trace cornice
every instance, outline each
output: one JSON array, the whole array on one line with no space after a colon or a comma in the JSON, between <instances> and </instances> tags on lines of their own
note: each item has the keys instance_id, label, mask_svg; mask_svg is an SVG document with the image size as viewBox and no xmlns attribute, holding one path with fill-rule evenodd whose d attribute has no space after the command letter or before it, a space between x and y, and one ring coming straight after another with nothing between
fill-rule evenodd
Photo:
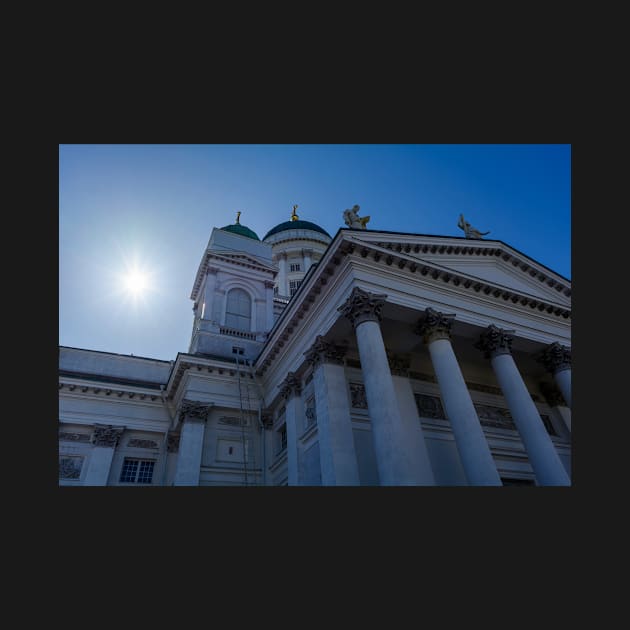
<instances>
[{"instance_id":1,"label":"cornice","mask_svg":"<svg viewBox=\"0 0 630 630\"><path fill-rule=\"evenodd\" d=\"M175 365L166 388L167 398L171 400L173 399L183 376L189 370L194 370L196 374L202 372L204 373L227 377L235 376L237 372L237 367L235 363L229 362L215 361L196 357L192 355L188 355L185 359L178 358ZM241 365L240 370L241 378L248 378L253 380L253 375Z\"/></svg>"},{"instance_id":2,"label":"cornice","mask_svg":"<svg viewBox=\"0 0 630 630\"><path fill-rule=\"evenodd\" d=\"M88 384L78 379L60 379L58 385L58 390L76 394L85 394L96 395L100 397L106 397L125 398L129 400L133 399L137 401L152 401L161 400L160 393L153 391L149 392L127 387L112 387L112 383L107 382L99 384L92 383Z\"/></svg>"}]
</instances>

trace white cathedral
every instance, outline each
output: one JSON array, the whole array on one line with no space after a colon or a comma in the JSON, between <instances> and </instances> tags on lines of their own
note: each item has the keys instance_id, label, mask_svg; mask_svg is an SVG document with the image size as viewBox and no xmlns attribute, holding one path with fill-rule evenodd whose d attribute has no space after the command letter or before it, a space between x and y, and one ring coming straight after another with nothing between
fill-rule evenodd
<instances>
[{"instance_id":1,"label":"white cathedral","mask_svg":"<svg viewBox=\"0 0 630 630\"><path fill-rule=\"evenodd\" d=\"M440 236L370 230L357 205L343 213L346 225L332 237L315 223L299 219L295 205L290 220L273 227L262 240L241 222L212 230L191 287L194 318L189 348L170 361L60 346L59 353L59 486L374 486L504 486L508 485L567 486L571 484L571 282L500 240L487 239L460 216L459 226L466 236Z\"/></svg>"}]
</instances>

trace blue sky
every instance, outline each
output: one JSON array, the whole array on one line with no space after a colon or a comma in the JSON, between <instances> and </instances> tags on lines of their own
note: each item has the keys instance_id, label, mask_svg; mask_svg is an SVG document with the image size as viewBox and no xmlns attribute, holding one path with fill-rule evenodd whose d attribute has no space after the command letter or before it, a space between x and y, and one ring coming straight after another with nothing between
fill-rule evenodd
<instances>
[{"instance_id":1,"label":"blue sky","mask_svg":"<svg viewBox=\"0 0 630 630\"><path fill-rule=\"evenodd\" d=\"M441 235L464 236L457 224L459 214L481 231L491 230L486 239L498 238L562 275L571 279L571 145L293 145L59 145L59 344L168 360L188 349L193 318L189 296L197 268L213 227L232 224L239 209L242 213L239 221L263 237L270 228L289 219L294 203L301 219L316 222L333 236L343 224L342 211L358 203L361 215L371 215L369 229ZM133 269L144 272L148 285L134 293L128 290L126 281Z\"/></svg>"}]
</instances>

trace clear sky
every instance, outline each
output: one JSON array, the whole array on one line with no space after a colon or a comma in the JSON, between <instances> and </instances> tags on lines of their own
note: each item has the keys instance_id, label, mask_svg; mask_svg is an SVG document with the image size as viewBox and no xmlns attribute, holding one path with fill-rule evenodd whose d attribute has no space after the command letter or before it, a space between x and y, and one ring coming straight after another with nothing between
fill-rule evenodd
<instances>
[{"instance_id":1,"label":"clear sky","mask_svg":"<svg viewBox=\"0 0 630 630\"><path fill-rule=\"evenodd\" d=\"M571 279L571 145L368 145L293 145L59 145L59 345L169 360L188 350L193 318L190 294L197 269L213 227L222 227L235 222L236 211L241 210L240 223L254 230L261 239L276 224L289 220L294 203L300 219L316 222L333 236L343 224L342 211L358 203L361 216L370 215L369 229L464 237L457 225L460 212L474 227L515 248L567 278ZM129 282L137 274L140 285Z\"/></svg>"}]
</instances>

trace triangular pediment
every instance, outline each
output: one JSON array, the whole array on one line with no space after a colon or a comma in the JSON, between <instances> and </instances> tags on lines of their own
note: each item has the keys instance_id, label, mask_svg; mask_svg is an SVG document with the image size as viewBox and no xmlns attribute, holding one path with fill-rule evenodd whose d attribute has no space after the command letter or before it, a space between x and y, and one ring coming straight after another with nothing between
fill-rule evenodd
<instances>
[{"instance_id":1,"label":"triangular pediment","mask_svg":"<svg viewBox=\"0 0 630 630\"><path fill-rule=\"evenodd\" d=\"M347 231L346 237L352 239L360 248L360 243L377 247L404 257L432 265L502 288L538 299L571 307L571 284L568 280L499 240L469 239L457 237L443 237L384 232L360 231Z\"/></svg>"}]
</instances>

